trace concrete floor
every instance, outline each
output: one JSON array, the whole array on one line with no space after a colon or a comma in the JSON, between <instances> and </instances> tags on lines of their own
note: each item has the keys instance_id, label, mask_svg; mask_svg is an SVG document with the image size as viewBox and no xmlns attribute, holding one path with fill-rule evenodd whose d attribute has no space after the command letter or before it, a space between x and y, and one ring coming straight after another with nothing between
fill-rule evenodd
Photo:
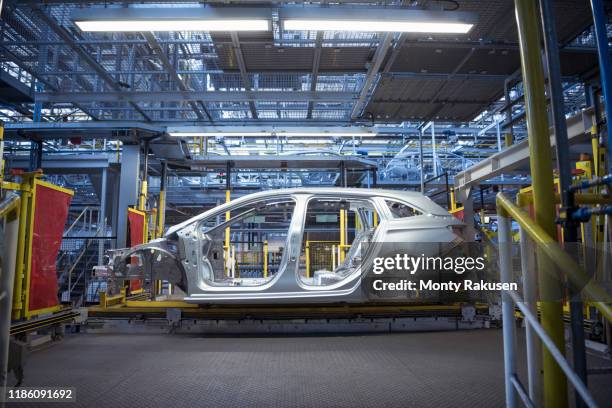
<instances>
[{"instance_id":1,"label":"concrete floor","mask_svg":"<svg viewBox=\"0 0 612 408\"><path fill-rule=\"evenodd\" d=\"M503 367L501 329L447 332L370 335L281 337L210 337L179 335L148 335L78 334L34 352L28 360L24 386L51 385L76 387L77 404L64 404L70 407L271 407L500 407L504 405ZM611 376L597 376L592 383L599 401L609 403L612 393Z\"/></svg>"}]
</instances>

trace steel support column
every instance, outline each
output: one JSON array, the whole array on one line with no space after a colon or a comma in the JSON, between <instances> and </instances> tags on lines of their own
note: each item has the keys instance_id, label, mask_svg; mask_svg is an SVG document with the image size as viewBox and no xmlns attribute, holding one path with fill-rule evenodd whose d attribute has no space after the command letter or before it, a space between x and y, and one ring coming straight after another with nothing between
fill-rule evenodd
<instances>
[{"instance_id":1,"label":"steel support column","mask_svg":"<svg viewBox=\"0 0 612 408\"><path fill-rule=\"evenodd\" d=\"M29 171L34 171L42 168L43 146L42 139L37 141L30 141L30 152Z\"/></svg>"},{"instance_id":2,"label":"steel support column","mask_svg":"<svg viewBox=\"0 0 612 408\"><path fill-rule=\"evenodd\" d=\"M573 196L568 190L572 182L571 175L568 135L565 114L558 43L552 4L552 0L540 0L540 8L544 38L545 51L547 63L548 83L553 126L556 143L557 168L558 168L561 205L566 211L568 218L575 207ZM586 350L585 351L583 304L580 297L580 289L572 290L570 285L571 300L570 304L572 343L573 367L579 377L586 386L587 383ZM564 245L569 245L568 249L577 243L577 226L572 220L568 219L563 226ZM578 392L575 392L576 408L585 407L584 403Z\"/></svg>"},{"instance_id":3,"label":"steel support column","mask_svg":"<svg viewBox=\"0 0 612 408\"><path fill-rule=\"evenodd\" d=\"M540 51L541 42L536 5L532 0L515 0L515 6L520 48L523 81L525 92L525 101L530 153L530 163L534 201L535 222L552 237L556 236L555 211L552 192L554 191L550 140L547 116L544 76ZM546 332L553 340L559 350L565 350L564 329L561 300L563 296L562 288L559 279L555 279L555 270L550 260L539 250L538 257L542 325ZM567 383L562 371L549 351L545 351L543 357L543 373L544 377L543 406L548 407L562 408L567 406Z\"/></svg>"},{"instance_id":4,"label":"steel support column","mask_svg":"<svg viewBox=\"0 0 612 408\"><path fill-rule=\"evenodd\" d=\"M161 168L161 172L160 189L158 205L157 222L156 232L158 237L163 236L165 222L166 202L167 178L167 161L162 159Z\"/></svg>"},{"instance_id":5,"label":"steel support column","mask_svg":"<svg viewBox=\"0 0 612 408\"><path fill-rule=\"evenodd\" d=\"M387 33L381 41L374 55L365 80L357 101L355 103L351 115L351 119L355 119L359 117L367 105L367 99L373 84L378 77L379 71L382 64L393 41L394 35L393 33ZM374 93L374 89L372 89L372 96Z\"/></svg>"},{"instance_id":6,"label":"steel support column","mask_svg":"<svg viewBox=\"0 0 612 408\"><path fill-rule=\"evenodd\" d=\"M608 146L608 167L612 172L612 133L611 129L612 115L612 64L609 53L607 22L607 15L602 0L591 0L591 4L594 21L594 28L599 58L600 71L600 75L603 97L604 95L607 126Z\"/></svg>"},{"instance_id":7,"label":"steel support column","mask_svg":"<svg viewBox=\"0 0 612 408\"><path fill-rule=\"evenodd\" d=\"M107 186L107 175L108 171L107 168L102 169L101 180L100 204L98 218L98 231L99 236L106 237L106 208ZM100 239L98 242L98 265L102 265L104 253L104 246L105 240Z\"/></svg>"},{"instance_id":8,"label":"steel support column","mask_svg":"<svg viewBox=\"0 0 612 408\"><path fill-rule=\"evenodd\" d=\"M128 207L137 205L138 199L138 183L140 164L140 145L123 145L121 160L121 170L119 184L119 200L117 218L117 248L124 248L127 244L127 217Z\"/></svg>"},{"instance_id":9,"label":"steel support column","mask_svg":"<svg viewBox=\"0 0 612 408\"><path fill-rule=\"evenodd\" d=\"M423 130L422 128L419 132L419 156L420 178L420 189L421 193L424 193L424 163L423 142Z\"/></svg>"}]
</instances>

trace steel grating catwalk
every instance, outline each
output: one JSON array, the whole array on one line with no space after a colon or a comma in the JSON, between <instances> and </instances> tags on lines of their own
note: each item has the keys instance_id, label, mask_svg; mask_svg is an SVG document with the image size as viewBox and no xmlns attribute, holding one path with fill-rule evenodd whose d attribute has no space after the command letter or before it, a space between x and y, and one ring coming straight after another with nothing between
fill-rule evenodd
<instances>
[{"instance_id":1,"label":"steel grating catwalk","mask_svg":"<svg viewBox=\"0 0 612 408\"><path fill-rule=\"evenodd\" d=\"M76 387L77 403L69 406L96 407L237 407L437 407L502 407L504 403L502 340L500 329L467 331L381 335L278 337L212 337L160 335L98 335L82 334L70 336L59 343L33 353L27 362L24 386L60 385ZM590 387L598 401L607 401L612 396L609 387L610 375L590 376ZM589 356L591 366L602 366L610 363ZM524 344L524 335L519 334L519 348ZM524 350L520 350L519 361L524 361Z\"/></svg>"}]
</instances>

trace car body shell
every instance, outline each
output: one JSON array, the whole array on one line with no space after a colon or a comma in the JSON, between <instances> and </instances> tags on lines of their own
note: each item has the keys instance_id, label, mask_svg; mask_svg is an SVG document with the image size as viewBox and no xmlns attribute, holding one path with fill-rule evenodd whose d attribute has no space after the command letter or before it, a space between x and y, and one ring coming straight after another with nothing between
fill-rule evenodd
<instances>
[{"instance_id":1,"label":"car body shell","mask_svg":"<svg viewBox=\"0 0 612 408\"><path fill-rule=\"evenodd\" d=\"M172 256L178 270L170 274L158 269L154 279L167 279L177 283L186 292L185 301L197 303L277 303L281 302L300 303L316 303L349 301L354 302L366 300L360 286L368 264L374 257L380 256L384 243L400 243L404 249L426 242L437 243L451 242L459 240L452 228L462 226L461 222L452 216L444 209L422 194L414 192L373 189L341 188L302 188L265 191L251 194L212 209L170 228L163 238L131 249L121 254L123 260L140 250L159 249ZM240 208L262 201L276 199L292 199L295 204L287 235L286 250L277 273L265 283L255 286L215 286L203 278L203 271L210 267L201 249L208 238L199 231L201 221L230 212L239 212ZM312 198L366 201L374 207L379 217L379 221L368 241L369 248L358 266L346 278L327 286L308 286L299 278L298 273L307 205ZM417 210L421 214L403 218L395 218L387 205L387 201L399 202ZM163 269L168 269L167 261ZM148 270L156 270L155 265Z\"/></svg>"}]
</instances>

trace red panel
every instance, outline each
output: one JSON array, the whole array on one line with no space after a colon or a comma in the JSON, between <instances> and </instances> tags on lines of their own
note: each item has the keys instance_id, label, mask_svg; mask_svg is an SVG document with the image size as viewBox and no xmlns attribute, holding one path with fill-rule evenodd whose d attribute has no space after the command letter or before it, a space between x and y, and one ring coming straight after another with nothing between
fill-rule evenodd
<instances>
[{"instance_id":1,"label":"red panel","mask_svg":"<svg viewBox=\"0 0 612 408\"><path fill-rule=\"evenodd\" d=\"M36 184L34 217L33 224L30 283L29 290L29 303L28 307L30 311L52 307L58 305L57 291L58 293L56 262L72 196L61 191L38 184Z\"/></svg>"},{"instance_id":2,"label":"red panel","mask_svg":"<svg viewBox=\"0 0 612 408\"><path fill-rule=\"evenodd\" d=\"M453 212L452 215L456 218L462 221L463 221L464 217L464 210L458 210L460 211Z\"/></svg>"},{"instance_id":3,"label":"red panel","mask_svg":"<svg viewBox=\"0 0 612 408\"><path fill-rule=\"evenodd\" d=\"M144 229L144 216L132 211L128 211L129 233L129 238L128 247L132 247L143 243Z\"/></svg>"},{"instance_id":4,"label":"red panel","mask_svg":"<svg viewBox=\"0 0 612 408\"><path fill-rule=\"evenodd\" d=\"M133 211L128 211L128 216L129 238L128 247L132 247L143 243L144 231L144 227L145 217L141 214L137 213ZM130 280L130 291L136 290L142 288L143 280Z\"/></svg>"}]
</instances>

